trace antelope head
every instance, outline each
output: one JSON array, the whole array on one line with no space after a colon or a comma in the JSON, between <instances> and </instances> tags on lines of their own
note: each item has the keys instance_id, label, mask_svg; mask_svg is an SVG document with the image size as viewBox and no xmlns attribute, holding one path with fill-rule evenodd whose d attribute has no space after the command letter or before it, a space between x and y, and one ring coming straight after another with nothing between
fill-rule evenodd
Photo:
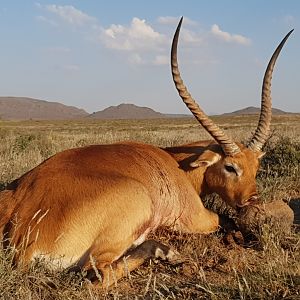
<instances>
[{"instance_id":1,"label":"antelope head","mask_svg":"<svg viewBox=\"0 0 300 300\"><path fill-rule=\"evenodd\" d=\"M201 188L200 189L201 194L206 194L214 192L218 193L228 204L235 208L245 206L258 200L256 185L256 174L259 167L260 158L264 155L262 148L266 141L269 135L272 109L271 96L271 82L274 66L281 50L289 36L293 30L290 31L281 42L271 57L264 75L262 89L260 118L255 132L251 140L245 145L232 141L230 137L209 118L199 106L188 91L182 80L178 66L177 55L177 47L180 30L183 18L181 18L173 39L171 51L171 67L173 79L177 90L183 101L198 121L217 143L217 145L212 145L190 165L193 168L206 167Z\"/></svg>"}]
</instances>

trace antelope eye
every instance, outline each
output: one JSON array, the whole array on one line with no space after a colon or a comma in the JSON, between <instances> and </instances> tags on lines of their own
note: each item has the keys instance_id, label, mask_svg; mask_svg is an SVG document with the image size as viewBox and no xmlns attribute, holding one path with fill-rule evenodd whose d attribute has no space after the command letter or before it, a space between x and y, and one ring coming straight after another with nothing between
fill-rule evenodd
<instances>
[{"instance_id":1,"label":"antelope eye","mask_svg":"<svg viewBox=\"0 0 300 300\"><path fill-rule=\"evenodd\" d=\"M235 173L233 174L238 175L236 169L231 165L225 165L225 170L230 173Z\"/></svg>"}]
</instances>

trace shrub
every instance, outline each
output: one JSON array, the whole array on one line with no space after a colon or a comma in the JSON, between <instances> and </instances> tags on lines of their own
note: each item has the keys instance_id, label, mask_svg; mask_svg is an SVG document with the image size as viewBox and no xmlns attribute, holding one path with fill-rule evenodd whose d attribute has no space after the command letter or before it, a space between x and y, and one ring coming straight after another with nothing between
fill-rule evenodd
<instances>
[{"instance_id":1,"label":"shrub","mask_svg":"<svg viewBox=\"0 0 300 300\"><path fill-rule=\"evenodd\" d=\"M264 171L260 172L260 177L265 177L269 176L273 177L298 176L299 172L300 160L300 142L295 142L289 137L280 137L275 143L270 141L266 145L264 150L266 154L263 158L261 164L261 169Z\"/></svg>"}]
</instances>

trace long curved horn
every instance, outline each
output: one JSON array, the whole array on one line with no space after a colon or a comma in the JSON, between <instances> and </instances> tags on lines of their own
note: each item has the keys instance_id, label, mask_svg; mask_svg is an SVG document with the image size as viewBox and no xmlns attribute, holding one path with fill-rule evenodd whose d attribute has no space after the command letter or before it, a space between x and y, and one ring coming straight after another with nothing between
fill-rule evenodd
<instances>
[{"instance_id":1,"label":"long curved horn","mask_svg":"<svg viewBox=\"0 0 300 300\"><path fill-rule=\"evenodd\" d=\"M177 55L177 51L178 39L183 17L182 17L178 25L175 33L173 39L171 51L171 67L173 79L177 90L179 94L183 101L199 122L204 128L221 146L226 156L232 156L240 152L241 152L240 148L209 118L199 106L188 91L181 78L180 72L178 66Z\"/></svg>"},{"instance_id":2,"label":"long curved horn","mask_svg":"<svg viewBox=\"0 0 300 300\"><path fill-rule=\"evenodd\" d=\"M270 127L272 112L271 85L272 75L275 64L278 57L285 43L290 35L294 29L287 34L276 49L271 58L269 62L266 70L264 76L262 88L261 105L261 110L258 125L256 130L251 141L246 146L256 152L260 151L265 143L269 135Z\"/></svg>"}]
</instances>

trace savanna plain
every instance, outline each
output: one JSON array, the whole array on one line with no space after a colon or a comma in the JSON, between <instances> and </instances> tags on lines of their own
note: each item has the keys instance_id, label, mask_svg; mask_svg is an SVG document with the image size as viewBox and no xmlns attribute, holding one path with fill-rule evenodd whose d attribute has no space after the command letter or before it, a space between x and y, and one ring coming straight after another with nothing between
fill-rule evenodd
<instances>
[{"instance_id":1,"label":"savanna plain","mask_svg":"<svg viewBox=\"0 0 300 300\"><path fill-rule=\"evenodd\" d=\"M300 113L273 117L271 135L264 149L266 153L261 162L261 167L257 176L257 183L262 202L269 202L275 199L282 199L292 207L295 213L294 224L290 232L282 231L280 227L270 227L267 223L262 226L256 238L243 244L226 240L222 231L207 235L186 235L165 230L154 233L151 237L171 246L181 253L184 261L177 265L171 265L166 262L150 261L115 284L108 291L92 285L84 278L84 274L70 274L64 271L55 271L48 269L42 261L35 261L29 269L13 266L11 251L0 250L0 299L161 299L300 299L300 146ZM0 190L4 189L7 184L52 155L65 149L94 144L111 143L126 140L135 140L163 147L182 144L198 140L211 138L193 118L175 118L173 119L139 120L106 120L50 121L0 121ZM257 126L257 116L235 116L227 117L217 116L212 119L237 141L247 141ZM224 204L215 194L203 199L206 206L217 212L234 218L235 212Z\"/></svg>"}]
</instances>

